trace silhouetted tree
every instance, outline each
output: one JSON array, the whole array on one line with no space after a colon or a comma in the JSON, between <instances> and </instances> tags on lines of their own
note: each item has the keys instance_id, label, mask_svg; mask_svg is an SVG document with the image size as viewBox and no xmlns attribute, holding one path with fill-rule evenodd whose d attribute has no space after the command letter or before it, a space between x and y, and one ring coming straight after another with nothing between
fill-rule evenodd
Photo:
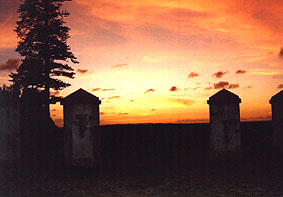
<instances>
[{"instance_id":1,"label":"silhouetted tree","mask_svg":"<svg viewBox=\"0 0 283 197\"><path fill-rule=\"evenodd\" d=\"M77 63L76 58L70 50L70 46L67 45L67 40L69 37L69 28L64 25L64 18L69 16L69 13L61 10L62 3L65 1L72 1L70 0L25 0L20 6L17 11L20 15L17 23L16 32L20 40L16 49L16 50L22 57L22 63L15 73L10 73L11 80L14 88L23 91L28 88L33 88L42 92L45 98L46 109L49 116L49 106L50 88L57 90L60 90L71 85L55 77L62 76L70 78L74 78L74 73L72 68L67 64L70 59L73 63Z\"/></svg>"}]
</instances>

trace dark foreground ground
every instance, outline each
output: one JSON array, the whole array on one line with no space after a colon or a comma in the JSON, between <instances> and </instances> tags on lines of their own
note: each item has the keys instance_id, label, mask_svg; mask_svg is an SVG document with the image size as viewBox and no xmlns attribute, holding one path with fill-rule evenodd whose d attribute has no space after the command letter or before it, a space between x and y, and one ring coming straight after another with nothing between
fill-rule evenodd
<instances>
[{"instance_id":1,"label":"dark foreground ground","mask_svg":"<svg viewBox=\"0 0 283 197\"><path fill-rule=\"evenodd\" d=\"M187 170L177 171L166 169L147 170L147 169L115 171L92 169L64 169L55 171L53 170L41 169L40 171L32 169L18 171L14 169L1 170L0 196L95 196L283 196L283 173L279 170L228 170Z\"/></svg>"},{"instance_id":2,"label":"dark foreground ground","mask_svg":"<svg viewBox=\"0 0 283 197\"><path fill-rule=\"evenodd\" d=\"M271 122L246 122L241 124L243 159L239 161L228 161L210 162L208 157L209 149L209 124L187 124L119 125L101 126L101 154L100 161L102 167L93 169L66 168L63 164L63 129L54 130L53 136L42 135L41 140L30 140L31 144L26 143L24 154L26 161L19 164L0 164L0 196L33 196L37 197L46 196L283 196L283 163L272 159L272 129Z\"/></svg>"}]
</instances>

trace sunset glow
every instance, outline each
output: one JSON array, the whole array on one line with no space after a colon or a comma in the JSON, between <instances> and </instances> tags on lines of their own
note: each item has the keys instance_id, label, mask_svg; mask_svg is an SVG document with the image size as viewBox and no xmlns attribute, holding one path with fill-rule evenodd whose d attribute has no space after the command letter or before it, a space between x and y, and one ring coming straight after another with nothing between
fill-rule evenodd
<instances>
[{"instance_id":1,"label":"sunset glow","mask_svg":"<svg viewBox=\"0 0 283 197\"><path fill-rule=\"evenodd\" d=\"M161 0L157 1L151 0L122 0L115 2L108 0L75 0L64 3L64 8L71 14L66 20L66 25L71 28L70 35L68 42L74 55L78 58L79 64L70 64L76 72L75 79L61 78L73 86L52 94L64 97L80 88L83 88L101 99L101 124L164 123L200 123L209 121L209 108L207 101L210 96L224 88L238 95L242 101L240 105L241 117L242 121L271 120L271 107L268 100L283 88L283 14L282 0L220 0L214 1L200 0L196 1L190 0ZM9 84L7 75L19 65L19 56L15 51L18 40L14 31L18 17L17 9L20 5L20 0L0 0L0 85ZM58 126L62 126L63 120L62 106L58 104L50 106L52 117Z\"/></svg>"}]
</instances>

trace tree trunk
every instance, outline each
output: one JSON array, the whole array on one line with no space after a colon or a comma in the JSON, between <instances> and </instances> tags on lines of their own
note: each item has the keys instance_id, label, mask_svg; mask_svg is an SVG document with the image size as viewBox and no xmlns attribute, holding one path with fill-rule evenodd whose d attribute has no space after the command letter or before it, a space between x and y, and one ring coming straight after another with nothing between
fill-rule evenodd
<instances>
[{"instance_id":1,"label":"tree trunk","mask_svg":"<svg viewBox=\"0 0 283 197\"><path fill-rule=\"evenodd\" d=\"M44 115L49 118L50 116L50 90L49 86L46 86L44 92L44 99L43 97L44 103Z\"/></svg>"}]
</instances>

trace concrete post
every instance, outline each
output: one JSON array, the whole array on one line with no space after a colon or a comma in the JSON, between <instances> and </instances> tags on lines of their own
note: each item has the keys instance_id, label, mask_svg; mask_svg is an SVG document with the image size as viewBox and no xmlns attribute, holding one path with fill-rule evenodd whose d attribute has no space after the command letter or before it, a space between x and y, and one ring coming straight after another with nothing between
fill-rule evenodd
<instances>
[{"instance_id":1,"label":"concrete post","mask_svg":"<svg viewBox=\"0 0 283 197\"><path fill-rule=\"evenodd\" d=\"M79 89L62 100L61 103L63 105L64 115L64 151L65 161L67 165L76 166L82 166L80 167L88 166L90 167L98 165L97 160L100 154L100 150L99 117L99 105L101 102L99 98L89 93L82 89Z\"/></svg>"},{"instance_id":2,"label":"concrete post","mask_svg":"<svg viewBox=\"0 0 283 197\"><path fill-rule=\"evenodd\" d=\"M210 135L210 154L211 158L221 158L225 159L230 158L234 159L235 158L241 157L241 145L240 122L240 116L239 103L241 103L241 99L236 95L225 89L223 89L212 96L211 96L207 102L210 106L210 128L211 126Z\"/></svg>"},{"instance_id":3,"label":"concrete post","mask_svg":"<svg viewBox=\"0 0 283 197\"><path fill-rule=\"evenodd\" d=\"M273 145L274 151L275 153L279 154L280 157L283 158L283 90L281 90L281 91L272 97L269 101L272 107L272 118L273 136Z\"/></svg>"}]
</instances>

